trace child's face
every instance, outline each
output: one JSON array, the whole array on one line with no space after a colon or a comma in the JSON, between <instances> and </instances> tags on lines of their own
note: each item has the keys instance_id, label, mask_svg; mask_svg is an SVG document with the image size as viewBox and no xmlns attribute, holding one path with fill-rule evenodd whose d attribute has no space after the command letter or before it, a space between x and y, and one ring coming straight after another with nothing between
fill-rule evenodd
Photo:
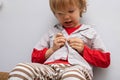
<instances>
[{"instance_id":1,"label":"child's face","mask_svg":"<svg viewBox=\"0 0 120 80\"><path fill-rule=\"evenodd\" d=\"M76 26L80 25L80 11L78 7L76 6L73 7L69 6L68 8L61 11L57 11L56 10L55 15L60 23L65 27L78 27Z\"/></svg>"}]
</instances>

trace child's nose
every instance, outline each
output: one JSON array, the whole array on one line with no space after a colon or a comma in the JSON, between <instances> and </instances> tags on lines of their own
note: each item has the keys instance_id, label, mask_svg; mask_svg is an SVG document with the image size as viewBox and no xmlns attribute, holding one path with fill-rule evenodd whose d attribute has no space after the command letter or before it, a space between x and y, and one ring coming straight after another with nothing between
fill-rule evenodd
<instances>
[{"instance_id":1,"label":"child's nose","mask_svg":"<svg viewBox=\"0 0 120 80\"><path fill-rule=\"evenodd\" d=\"M69 19L71 17L67 14L65 14L64 17L65 20Z\"/></svg>"}]
</instances>

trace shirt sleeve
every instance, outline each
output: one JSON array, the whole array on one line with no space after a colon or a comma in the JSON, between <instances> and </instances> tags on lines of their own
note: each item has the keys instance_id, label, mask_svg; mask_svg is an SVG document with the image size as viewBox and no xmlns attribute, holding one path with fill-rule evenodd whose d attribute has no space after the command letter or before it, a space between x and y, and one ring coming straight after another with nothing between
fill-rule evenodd
<instances>
[{"instance_id":1,"label":"shirt sleeve","mask_svg":"<svg viewBox=\"0 0 120 80\"><path fill-rule=\"evenodd\" d=\"M83 57L86 61L94 66L103 68L107 68L110 64L110 53L108 52L103 52L99 50L91 49L89 47L85 46L84 49L83 53Z\"/></svg>"},{"instance_id":2,"label":"shirt sleeve","mask_svg":"<svg viewBox=\"0 0 120 80\"><path fill-rule=\"evenodd\" d=\"M38 50L34 48L32 54L32 56L31 61L35 63L39 63L43 64L44 63L46 59L45 58L45 54L48 49L49 48L45 48L41 50Z\"/></svg>"},{"instance_id":3,"label":"shirt sleeve","mask_svg":"<svg viewBox=\"0 0 120 80\"><path fill-rule=\"evenodd\" d=\"M83 56L86 61L92 65L97 67L106 68L110 65L110 54L106 48L99 34L97 34L97 32L92 28L89 28L91 29L87 32L89 33L86 33L88 39L89 38L91 45L90 43L90 47L89 45L85 45L83 53Z\"/></svg>"},{"instance_id":4,"label":"shirt sleeve","mask_svg":"<svg viewBox=\"0 0 120 80\"><path fill-rule=\"evenodd\" d=\"M31 57L31 61L36 63L40 63L43 64L44 63L46 59L45 58L45 54L49 47L49 36L50 35L47 34L43 35L43 36L33 49L33 51Z\"/></svg>"}]
</instances>

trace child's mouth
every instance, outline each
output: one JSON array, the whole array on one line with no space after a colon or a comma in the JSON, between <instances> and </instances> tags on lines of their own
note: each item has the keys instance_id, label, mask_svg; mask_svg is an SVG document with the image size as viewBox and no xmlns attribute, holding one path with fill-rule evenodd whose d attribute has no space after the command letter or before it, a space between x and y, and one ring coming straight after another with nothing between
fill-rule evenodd
<instances>
[{"instance_id":1,"label":"child's mouth","mask_svg":"<svg viewBox=\"0 0 120 80\"><path fill-rule=\"evenodd\" d=\"M65 24L67 26L71 26L72 25L72 21L66 21Z\"/></svg>"},{"instance_id":2,"label":"child's mouth","mask_svg":"<svg viewBox=\"0 0 120 80\"><path fill-rule=\"evenodd\" d=\"M69 21L65 22L65 24L71 24L72 22L73 21Z\"/></svg>"},{"instance_id":3,"label":"child's mouth","mask_svg":"<svg viewBox=\"0 0 120 80\"><path fill-rule=\"evenodd\" d=\"M64 21L64 26L69 27L73 26L72 25L72 21L66 21L65 23Z\"/></svg>"}]
</instances>

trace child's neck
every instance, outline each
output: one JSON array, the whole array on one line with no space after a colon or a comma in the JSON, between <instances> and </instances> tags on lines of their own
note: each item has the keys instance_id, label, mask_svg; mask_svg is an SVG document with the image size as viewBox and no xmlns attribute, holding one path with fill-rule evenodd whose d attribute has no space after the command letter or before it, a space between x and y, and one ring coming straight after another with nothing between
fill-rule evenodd
<instances>
[{"instance_id":1,"label":"child's neck","mask_svg":"<svg viewBox=\"0 0 120 80\"><path fill-rule=\"evenodd\" d=\"M64 27L64 28L67 32L69 35L76 30L81 26L81 24L75 27L66 27L68 28Z\"/></svg>"}]
</instances>

